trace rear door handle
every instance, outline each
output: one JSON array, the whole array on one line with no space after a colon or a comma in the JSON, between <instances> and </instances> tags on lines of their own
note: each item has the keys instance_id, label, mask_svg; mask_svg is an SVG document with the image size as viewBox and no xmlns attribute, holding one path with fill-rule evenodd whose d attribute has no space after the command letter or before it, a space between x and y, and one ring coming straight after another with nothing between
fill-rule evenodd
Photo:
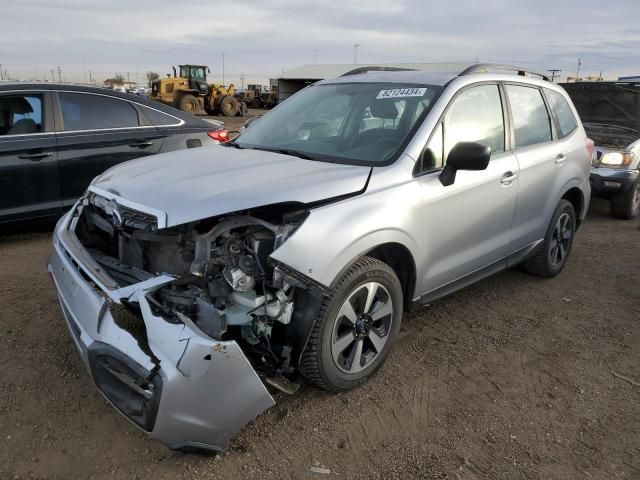
<instances>
[{"instance_id":1,"label":"rear door handle","mask_svg":"<svg viewBox=\"0 0 640 480\"><path fill-rule=\"evenodd\" d=\"M510 171L509 171L505 173L504 173L501 179L501 183L506 186L510 186L517 177L518 175Z\"/></svg>"},{"instance_id":2,"label":"rear door handle","mask_svg":"<svg viewBox=\"0 0 640 480\"><path fill-rule=\"evenodd\" d=\"M149 141L139 140L141 141L136 141L128 145L131 147L140 148L145 148L153 145L154 143L153 141Z\"/></svg>"},{"instance_id":3,"label":"rear door handle","mask_svg":"<svg viewBox=\"0 0 640 480\"><path fill-rule=\"evenodd\" d=\"M20 154L19 153L18 158L23 159L25 159L33 161L38 161L42 159L50 156L54 154L51 152L39 152L37 153L28 153Z\"/></svg>"},{"instance_id":4,"label":"rear door handle","mask_svg":"<svg viewBox=\"0 0 640 480\"><path fill-rule=\"evenodd\" d=\"M561 153L556 156L555 161L556 164L562 164L567 160L567 156L564 154Z\"/></svg>"}]
</instances>

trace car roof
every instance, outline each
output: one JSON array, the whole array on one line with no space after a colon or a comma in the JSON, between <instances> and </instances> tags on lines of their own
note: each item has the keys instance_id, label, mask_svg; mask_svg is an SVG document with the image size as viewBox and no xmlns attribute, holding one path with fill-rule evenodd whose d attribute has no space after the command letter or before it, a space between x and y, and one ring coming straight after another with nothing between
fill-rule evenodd
<instances>
[{"instance_id":1,"label":"car roof","mask_svg":"<svg viewBox=\"0 0 640 480\"><path fill-rule=\"evenodd\" d=\"M6 92L27 90L32 91L38 90L61 91L67 91L99 94L114 97L144 105L182 119L190 126L199 127L215 125L214 124L158 102L141 96L122 92L108 88L79 85L71 84L47 82L26 82L4 81L0 83L0 93Z\"/></svg>"}]
</instances>

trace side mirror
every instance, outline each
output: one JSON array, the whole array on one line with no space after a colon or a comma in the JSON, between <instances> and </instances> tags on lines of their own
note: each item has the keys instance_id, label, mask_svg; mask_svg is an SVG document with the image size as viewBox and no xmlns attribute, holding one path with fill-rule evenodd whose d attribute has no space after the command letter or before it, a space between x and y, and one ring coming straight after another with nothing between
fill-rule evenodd
<instances>
[{"instance_id":1,"label":"side mirror","mask_svg":"<svg viewBox=\"0 0 640 480\"><path fill-rule=\"evenodd\" d=\"M447 158L445 167L439 177L441 182L444 186L448 186L454 183L457 171L460 170L485 170L489 163L491 152L491 148L484 144L473 142L458 142L451 150Z\"/></svg>"}]
</instances>

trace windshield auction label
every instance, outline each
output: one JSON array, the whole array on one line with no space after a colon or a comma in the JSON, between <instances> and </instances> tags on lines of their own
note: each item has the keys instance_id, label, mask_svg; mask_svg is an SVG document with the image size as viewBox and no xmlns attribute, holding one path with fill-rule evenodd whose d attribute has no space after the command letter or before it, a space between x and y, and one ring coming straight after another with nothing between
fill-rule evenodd
<instances>
[{"instance_id":1,"label":"windshield auction label","mask_svg":"<svg viewBox=\"0 0 640 480\"><path fill-rule=\"evenodd\" d=\"M401 97L408 97L423 96L426 92L428 88L402 88L400 89L393 89L383 90L378 93L376 99L394 98Z\"/></svg>"}]
</instances>

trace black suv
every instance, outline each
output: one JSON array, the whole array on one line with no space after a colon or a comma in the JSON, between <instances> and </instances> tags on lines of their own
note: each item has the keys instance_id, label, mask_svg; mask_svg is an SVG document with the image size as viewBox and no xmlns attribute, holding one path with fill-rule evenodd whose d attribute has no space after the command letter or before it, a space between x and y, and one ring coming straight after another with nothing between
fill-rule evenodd
<instances>
[{"instance_id":1,"label":"black suv","mask_svg":"<svg viewBox=\"0 0 640 480\"><path fill-rule=\"evenodd\" d=\"M175 109L140 97L100 88L41 83L0 83L0 224L13 221L60 215L72 205L87 187L93 178L115 164L141 157L174 150L216 144L219 131L225 127L221 122L207 122Z\"/></svg>"}]
</instances>

